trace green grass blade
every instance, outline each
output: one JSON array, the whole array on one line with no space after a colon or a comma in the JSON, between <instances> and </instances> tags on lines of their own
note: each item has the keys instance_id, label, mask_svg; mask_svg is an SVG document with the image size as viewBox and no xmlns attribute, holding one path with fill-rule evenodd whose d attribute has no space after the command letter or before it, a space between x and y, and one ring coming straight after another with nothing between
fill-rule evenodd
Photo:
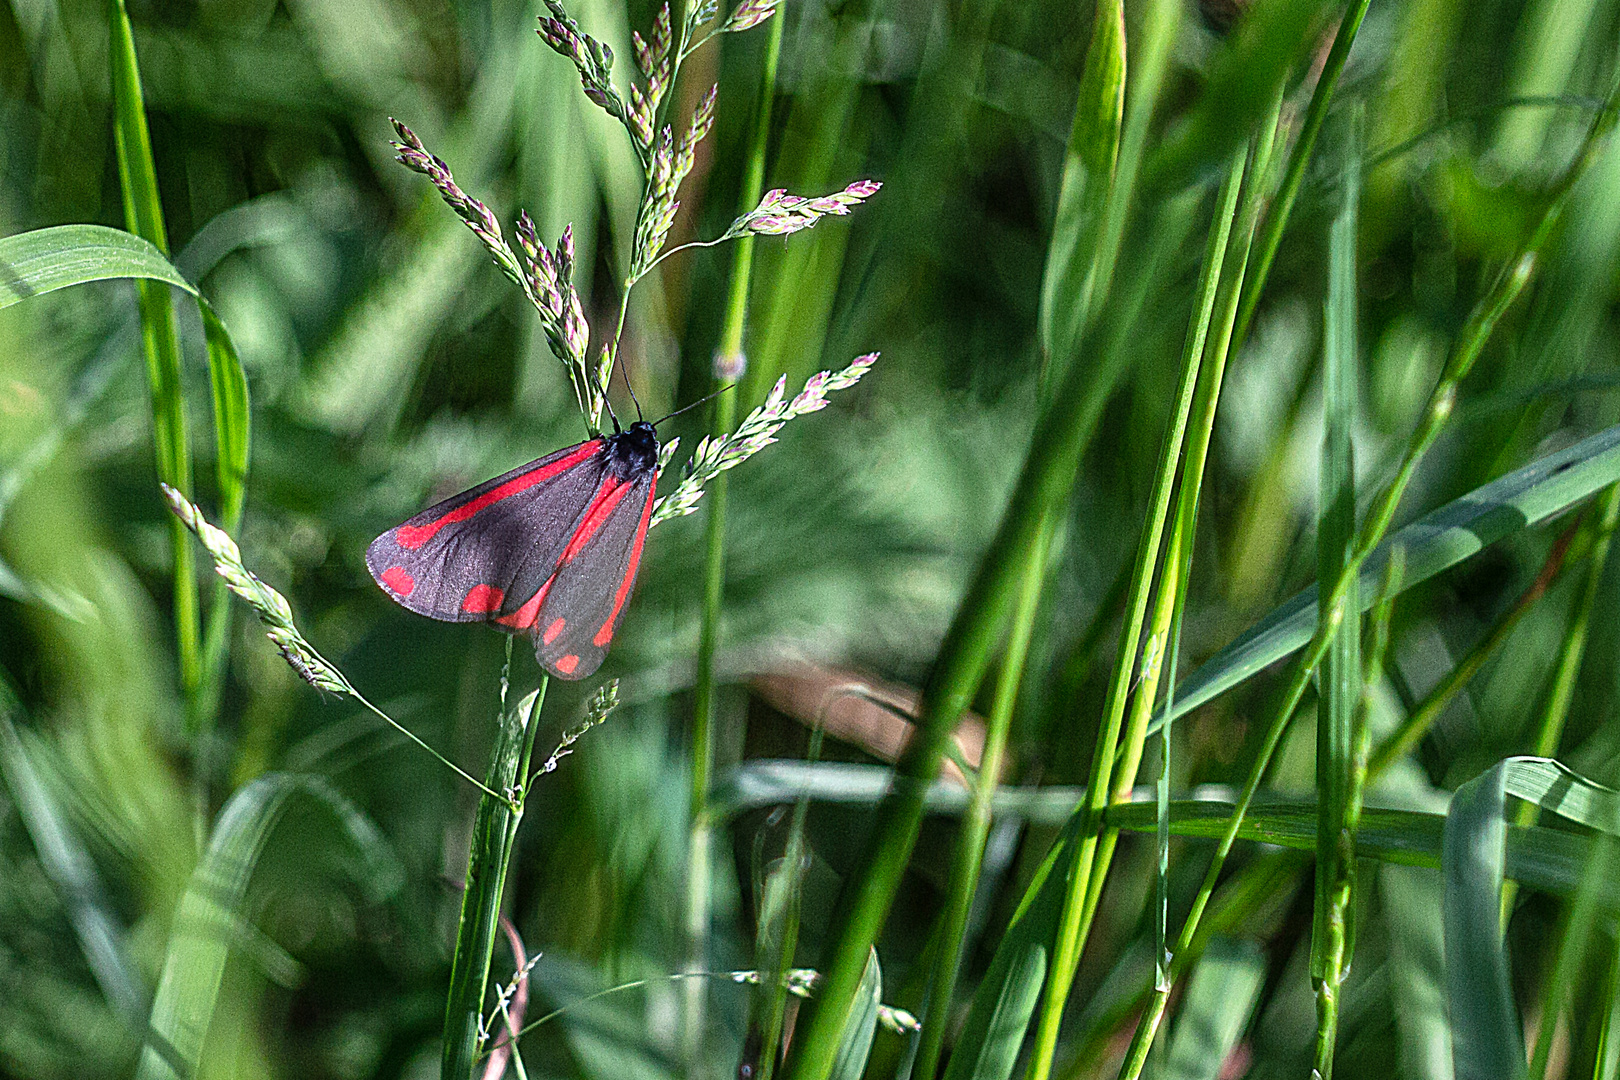
<instances>
[{"instance_id":1,"label":"green grass blade","mask_svg":"<svg viewBox=\"0 0 1620 1080\"><path fill-rule=\"evenodd\" d=\"M401 871L389 847L371 822L319 777L267 773L240 789L225 806L215 823L207 850L194 870L176 911L136 1080L187 1080L197 1074L231 946L247 923L246 903L257 862L276 828L291 808L304 798L331 817L358 858L358 880L373 901L382 899L397 887Z\"/></svg>"},{"instance_id":2,"label":"green grass blade","mask_svg":"<svg viewBox=\"0 0 1620 1080\"><path fill-rule=\"evenodd\" d=\"M1443 906L1446 952L1448 1000L1452 1026L1455 1068L1459 1080L1524 1077L1526 1073L1525 1047L1510 984L1509 966L1500 931L1500 892L1505 875L1504 843L1507 826L1503 767L1498 767L1457 789L1447 815L1444 850L1446 883Z\"/></svg>"},{"instance_id":3,"label":"green grass blade","mask_svg":"<svg viewBox=\"0 0 1620 1080\"><path fill-rule=\"evenodd\" d=\"M251 428L248 384L240 359L228 332L209 304L198 296L207 349L216 445L216 474L219 493L221 526L228 534L237 535L242 519L251 449ZM227 585L219 578L214 585L204 639L202 684L199 693L199 718L212 717L217 709L228 650L232 606Z\"/></svg>"},{"instance_id":4,"label":"green grass blade","mask_svg":"<svg viewBox=\"0 0 1620 1080\"><path fill-rule=\"evenodd\" d=\"M1097 275L1098 240L1111 195L1123 124L1126 62L1124 6L1121 0L1106 0L1097 4L1065 157L1053 229L1042 280L1036 330L1045 368L1072 362L1094 310L1092 298Z\"/></svg>"},{"instance_id":5,"label":"green grass blade","mask_svg":"<svg viewBox=\"0 0 1620 1080\"><path fill-rule=\"evenodd\" d=\"M168 246L131 27L123 0L108 0L110 34L109 49L114 110L114 139L127 228L167 255ZM192 471L182 375L183 364L171 293L165 285L138 281L143 346L151 397L158 478L189 498L192 490ZM201 629L193 554L183 525L172 519L169 527L174 575L174 610L181 685L191 700L202 680ZM193 725L199 720L195 707L191 711Z\"/></svg>"},{"instance_id":6,"label":"green grass blade","mask_svg":"<svg viewBox=\"0 0 1620 1080\"><path fill-rule=\"evenodd\" d=\"M878 1008L881 1003L882 987L881 968L875 947L871 952L844 1028L829 1080L861 1080L870 1053L878 1019Z\"/></svg>"},{"instance_id":7,"label":"green grass blade","mask_svg":"<svg viewBox=\"0 0 1620 1080\"><path fill-rule=\"evenodd\" d=\"M1320 672L1316 746L1318 826L1310 967L1317 1000L1315 1070L1323 1080L1331 1080L1338 1027L1340 985L1347 962L1348 920L1354 917L1352 896L1354 865L1347 841L1357 812L1352 803L1352 733L1362 692L1361 611L1356 581L1352 579L1341 623L1337 627L1318 626L1318 633L1332 638ZM1356 272L1357 213L1360 194L1360 113L1352 113L1344 140L1340 206L1329 236L1329 277L1323 345L1324 429L1317 545L1319 580L1338 580L1352 556L1357 528L1353 430L1356 422L1358 378Z\"/></svg>"},{"instance_id":8,"label":"green grass blade","mask_svg":"<svg viewBox=\"0 0 1620 1080\"><path fill-rule=\"evenodd\" d=\"M475 817L446 1003L441 1072L443 1080L460 1080L470 1077L483 1047L479 1043L488 980L510 856L522 813L520 800L516 805L486 792L480 798ZM522 792L527 782L527 768L547 684L546 680L512 710L505 709L504 695L485 787L496 792Z\"/></svg>"},{"instance_id":9,"label":"green grass blade","mask_svg":"<svg viewBox=\"0 0 1620 1080\"><path fill-rule=\"evenodd\" d=\"M1006 1080L1011 1075L1031 1017L1038 1002L1045 975L1047 950L1043 942L1025 935L1008 954L1010 961L994 982L986 981L991 992L984 998L988 1007L970 1012L970 1023L982 1016L982 1026L971 1026L965 1030L950 1060L944 1080Z\"/></svg>"},{"instance_id":10,"label":"green grass blade","mask_svg":"<svg viewBox=\"0 0 1620 1080\"><path fill-rule=\"evenodd\" d=\"M129 232L100 225L74 224L40 229L0 238L0 258L9 273L0 277L0 308L7 307L29 297L80 284L103 280L144 279L171 284L196 295L196 290L153 244Z\"/></svg>"},{"instance_id":11,"label":"green grass blade","mask_svg":"<svg viewBox=\"0 0 1620 1080\"><path fill-rule=\"evenodd\" d=\"M1495 480L1429 514L1386 539L1362 564L1360 579L1362 610L1374 603L1390 549L1403 547L1406 558L1403 590L1455 566L1503 538L1553 518L1620 479L1620 426L1615 426ZM1317 594L1314 585L1287 601L1196 670L1178 688L1173 710L1177 718L1232 688L1308 643L1317 621Z\"/></svg>"},{"instance_id":12,"label":"green grass blade","mask_svg":"<svg viewBox=\"0 0 1620 1080\"><path fill-rule=\"evenodd\" d=\"M1250 941L1219 938L1213 940L1191 974L1170 1041L1162 1080L1217 1080L1233 1048L1247 1027L1265 981L1266 961L1258 946Z\"/></svg>"}]
</instances>

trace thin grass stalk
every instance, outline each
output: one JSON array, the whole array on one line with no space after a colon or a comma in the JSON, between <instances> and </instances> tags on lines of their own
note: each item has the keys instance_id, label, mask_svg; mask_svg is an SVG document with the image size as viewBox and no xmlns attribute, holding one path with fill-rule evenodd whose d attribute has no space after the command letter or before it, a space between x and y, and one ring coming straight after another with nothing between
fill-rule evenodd
<instances>
[{"instance_id":1,"label":"thin grass stalk","mask_svg":"<svg viewBox=\"0 0 1620 1080\"><path fill-rule=\"evenodd\" d=\"M168 255L168 240L160 199L132 31L124 0L108 0L109 54L115 112L114 133L116 157L127 228ZM182 378L182 357L170 286L142 280L137 282L143 347L151 399L157 472L160 480L190 498L193 480ZM174 565L174 607L180 680L190 705L202 678L201 631L197 585L192 552L184 524L170 516L171 548ZM195 734L203 719L193 707L188 712L188 726Z\"/></svg>"},{"instance_id":2,"label":"thin grass stalk","mask_svg":"<svg viewBox=\"0 0 1620 1080\"><path fill-rule=\"evenodd\" d=\"M1352 802L1355 715L1359 709L1362 681L1359 585L1353 578L1346 594L1345 617L1336 627L1324 630L1332 640L1322 665L1316 739L1317 840L1310 971L1316 1000L1315 1077L1332 1080L1339 1022L1340 990L1346 965L1347 921L1353 917L1354 855L1352 828L1358 809ZM1328 294L1325 306L1323 345L1324 430L1318 534L1318 576L1321 581L1337 578L1352 552L1356 530L1355 462L1352 435L1357 410L1356 237L1360 191L1361 106L1357 102L1345 127L1341 181L1341 203L1330 229Z\"/></svg>"},{"instance_id":3,"label":"thin grass stalk","mask_svg":"<svg viewBox=\"0 0 1620 1080\"><path fill-rule=\"evenodd\" d=\"M1363 523L1355 549L1343 572L1319 602L1328 614L1295 663L1234 809L1178 939L1178 952L1192 939L1251 802L1330 639L1323 636L1342 622L1348 585L1388 530L1405 490L1421 461L1439 435L1454 408L1458 390L1503 315L1533 277L1542 247L1552 234L1572 186L1596 158L1620 113L1620 82L1617 77L1576 158L1551 191L1547 207L1534 230L1477 304L1462 329L1394 476L1374 500ZM1133 1046L1151 1044L1169 994L1157 993L1139 1023Z\"/></svg>"},{"instance_id":4,"label":"thin grass stalk","mask_svg":"<svg viewBox=\"0 0 1620 1080\"><path fill-rule=\"evenodd\" d=\"M1037 336L1042 360L1039 405L1047 406L1060 375L1075 363L1082 342L1097 323L1097 307L1111 284L1119 237L1099 242L1124 203L1115 184L1123 132L1126 77L1126 28L1123 2L1097 3L1082 77L1066 147L1061 187L1043 275ZM1012 625L995 692L980 766L966 818L958 830L941 921L937 927L924 1025L913 1066L915 1074L930 1079L936 1071L952 1016L954 991L965 946L964 936L979 880L991 816L990 810L1040 612L1050 553L1061 546L1059 506L1046 507L1025 557ZM1120 368L1117 361L1100 364L1083 408L1079 442L1087 442Z\"/></svg>"},{"instance_id":5,"label":"thin grass stalk","mask_svg":"<svg viewBox=\"0 0 1620 1080\"><path fill-rule=\"evenodd\" d=\"M712 826L708 819L707 804L714 763L715 679L714 661L719 639L725 569L725 526L728 502L729 474L722 471L709 485L705 540L704 586L694 700L686 910L688 971L705 971L711 886ZM736 426L737 383L747 368L743 347L755 236L748 232L735 240L735 252L719 344L714 361L714 380L721 385L714 400L711 431L716 439L729 435ZM739 197L739 214L757 206L762 194L772 108L785 19L780 14L771 21L747 162ZM704 980L693 979L686 982L684 1005L684 1056L690 1071L698 1068L708 987Z\"/></svg>"},{"instance_id":6,"label":"thin grass stalk","mask_svg":"<svg viewBox=\"0 0 1620 1080\"><path fill-rule=\"evenodd\" d=\"M1375 781L1395 762L1414 749L1433 724L1482 667L1508 640L1517 626L1562 574L1571 545L1581 525L1579 520L1571 523L1554 543L1536 578L1482 640L1429 692L1397 730L1388 735L1373 753L1368 765L1369 781Z\"/></svg>"},{"instance_id":7,"label":"thin grass stalk","mask_svg":"<svg viewBox=\"0 0 1620 1080\"><path fill-rule=\"evenodd\" d=\"M521 702L517 708L508 711L505 699L511 651L509 638L506 664L503 668L500 715L485 786L493 791L511 793L506 799L486 793L481 796L477 807L447 996L441 1064L442 1080L469 1080L481 1052L483 1009L509 863L522 814L537 722L550 677L544 675L531 701Z\"/></svg>"},{"instance_id":8,"label":"thin grass stalk","mask_svg":"<svg viewBox=\"0 0 1620 1080\"><path fill-rule=\"evenodd\" d=\"M1233 337L1235 351L1242 348L1288 222L1312 154L1351 49L1370 4L1370 0L1352 0L1341 21L1306 110L1305 118L1290 153L1283 176L1259 241L1252 274L1246 282Z\"/></svg>"},{"instance_id":9,"label":"thin grass stalk","mask_svg":"<svg viewBox=\"0 0 1620 1080\"><path fill-rule=\"evenodd\" d=\"M784 859L790 876L788 907L773 962L761 972L769 980L761 985L761 996L765 1004L765 1021L762 1029L761 1058L757 1065L759 1080L772 1080L776 1070L785 1021L789 974L796 954L801 925L802 882L806 866L805 829L810 800L807 794L795 802ZM812 763L819 760L824 734L823 717L818 722L810 737L806 760Z\"/></svg>"},{"instance_id":10,"label":"thin grass stalk","mask_svg":"<svg viewBox=\"0 0 1620 1080\"><path fill-rule=\"evenodd\" d=\"M973 793L960 825L949 874L948 887L924 1024L912 1075L919 1080L930 1080L936 1073L953 1010L953 993L965 948L965 934L980 876L983 856L992 818L992 801L1001 775L1009 731L1034 629L1035 619L1046 577L1051 531L1043 529L1027 562L1013 618L1013 624L998 676Z\"/></svg>"},{"instance_id":11,"label":"thin grass stalk","mask_svg":"<svg viewBox=\"0 0 1620 1080\"><path fill-rule=\"evenodd\" d=\"M1174 413L1162 447L1148 517L1134 563L1126 614L1104 711L1103 723L1093 754L1082 830L1037 1027L1035 1047L1027 1075L1034 1080L1048 1076L1055 1052L1059 1025L1084 937L1082 921L1089 878L1095 855L1140 640L1178 465L1195 394L1232 225L1236 215L1244 167L1243 153L1235 153L1216 201L1199 282L1194 317L1185 340Z\"/></svg>"},{"instance_id":12,"label":"thin grass stalk","mask_svg":"<svg viewBox=\"0 0 1620 1080\"><path fill-rule=\"evenodd\" d=\"M1611 543L1620 515L1620 484L1606 490L1599 500L1599 513L1585 586L1564 636L1546 705L1538 721L1532 753L1542 757L1556 757L1559 748L1589 632L1591 615L1594 609ZM1501 907L1504 927L1516 901L1517 882L1509 878L1503 885ZM1521 827L1533 826L1540 810L1535 803L1520 803L1515 813L1515 823Z\"/></svg>"},{"instance_id":13,"label":"thin grass stalk","mask_svg":"<svg viewBox=\"0 0 1620 1080\"><path fill-rule=\"evenodd\" d=\"M1546 972L1541 995L1542 1010L1531 1057L1529 1077L1533 1080L1545 1080L1558 1023L1570 1003L1570 991L1578 980L1593 938L1599 932L1600 904L1613 871L1616 854L1616 840L1606 833L1599 833L1595 838L1575 894L1562 925L1555 959Z\"/></svg>"},{"instance_id":14,"label":"thin grass stalk","mask_svg":"<svg viewBox=\"0 0 1620 1080\"><path fill-rule=\"evenodd\" d=\"M1271 157L1279 122L1281 100L1279 96L1246 152L1235 160L1244 166L1243 199L1230 243L1230 250L1214 319L1214 333L1205 346L1196 413L1181 474L1175 524L1174 574L1161 581L1150 640L1160 654L1181 619L1202 484L1248 261L1269 187ZM1135 699L1121 754L1120 768L1108 796L1110 806L1128 801L1144 751L1161 673L1162 654L1144 662L1144 677ZM1094 921L1119 831L1110 827L1102 836L1096 867L1085 884L1085 908L1080 930L1081 948ZM1166 958L1161 944L1155 967L1155 998L1169 993L1171 967L1184 942ZM1138 1075L1145 1064L1152 1042L1151 1033L1146 1041L1132 1046L1120 1075Z\"/></svg>"},{"instance_id":15,"label":"thin grass stalk","mask_svg":"<svg viewBox=\"0 0 1620 1080\"><path fill-rule=\"evenodd\" d=\"M1599 500L1596 534L1593 539L1585 587L1565 634L1547 703L1538 725L1532 754L1544 757L1556 756L1567 719L1590 628L1590 623L1614 533L1620 520L1620 484L1606 490ZM1535 803L1525 803L1530 822L1534 819Z\"/></svg>"},{"instance_id":16,"label":"thin grass stalk","mask_svg":"<svg viewBox=\"0 0 1620 1080\"><path fill-rule=\"evenodd\" d=\"M920 827L926 787L937 777L946 743L984 675L992 649L1012 611L1030 549L1040 535L1043 520L1066 496L1101 407L1093 405L1096 390L1084 364L1069 364L1063 372L1050 405L1042 413L1003 519L945 636L920 701L916 734L898 763L891 793L877 809L872 842L860 871L846 882L834 911L835 940L828 945L822 966L824 982L796 1036L788 1073L790 1080L823 1080L832 1068L846 1016L865 971L869 952L891 904ZM1103 244L1104 253L1119 249L1108 229L1122 236L1152 107L1162 83L1179 8L1173 0L1154 0L1144 20L1143 60L1133 77Z\"/></svg>"},{"instance_id":17,"label":"thin grass stalk","mask_svg":"<svg viewBox=\"0 0 1620 1080\"><path fill-rule=\"evenodd\" d=\"M1165 577L1155 600L1155 616L1150 628L1151 671L1146 660L1134 695L1109 797L1110 805L1129 802L1146 745L1165 656L1167 642L1184 596L1199 499L1227 362L1230 356L1235 313L1254 237L1269 189L1270 163L1280 113L1280 98L1274 105L1249 148L1241 202L1225 262L1222 287L1204 353L1180 478L1174 519L1177 544L1186 547L1178 556L1176 577ZM1082 949L1101 894L1119 832L1110 828L1104 835L1100 854L1089 881L1081 942Z\"/></svg>"}]
</instances>

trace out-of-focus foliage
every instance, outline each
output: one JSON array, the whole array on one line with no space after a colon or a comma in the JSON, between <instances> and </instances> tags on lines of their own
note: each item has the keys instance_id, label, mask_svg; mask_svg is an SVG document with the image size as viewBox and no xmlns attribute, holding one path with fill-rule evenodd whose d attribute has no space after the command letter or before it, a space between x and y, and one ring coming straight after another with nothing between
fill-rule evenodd
<instances>
[{"instance_id":1,"label":"out-of-focus foliage","mask_svg":"<svg viewBox=\"0 0 1620 1080\"><path fill-rule=\"evenodd\" d=\"M218 930L230 942L198 1075L353 1079L433 1076L475 792L352 701L312 691L238 611L217 725L201 743L189 737L176 671L168 513L157 486L135 290L102 281L0 308L0 1076L88 1079L132 1075L177 918L208 869L208 831L231 798L306 773L342 815L288 815L262 841ZM572 223L586 313L597 327L615 311L639 194L634 150L533 30L540 0L129 0L172 256L229 328L251 385L254 432L240 545L246 566L290 599L304 633L365 695L477 776L483 774L497 707L500 635L410 616L373 586L361 557L370 538L434 500L582 437L572 394L531 309L424 181L392 162L390 115L408 124L506 224L524 206L546 238ZM858 213L757 247L747 344L752 391L882 350L871 376L731 475L722 649L721 771L745 757L800 757L813 708L791 718L749 693L750 679L808 661L919 685L1004 505L1036 416L1043 267L1092 10L1056 0L789 0L767 186L820 194L868 176L885 185ZM1615 66L1620 6L1612 0L1412 0L1372 5L1337 94L1367 109L1358 260L1361 413L1354 434L1361 490L1385 482L1470 306L1537 219ZM701 514L653 533L633 605L602 675L621 678L621 708L537 786L517 842L506 907L532 954L531 1019L616 983L648 982L571 1010L523 1039L530 1074L620 1079L677 1075L687 775L686 744L703 561ZM1114 291L1146 297L1105 311L1096 340L1129 354L1073 494L1016 716L1010 781L1081 783L1108 675L1104 661L1168 418L1217 173L1279 81L1302 109L1338 6L1259 0L1260 31L1228 40L1193 15L1183 20ZM1310 169L1246 346L1230 360L1206 482L1181 651L1186 672L1314 579L1327 240L1339 154ZM1401 523L1620 421L1620 151L1608 150L1579 183L1533 286L1499 326L1405 502ZM0 236L71 222L125 227L113 146L107 5L96 0L0 1ZM1197 1075L1196 1046L1234 1046L1224 1075L1303 1076L1312 1048L1309 869L1272 852L1239 847L1244 871L1266 874L1207 971L1197 971L1168 1045L1175 1075ZM1341 1000L1338 1067L1343 1076L1451 1077L1436 869L1362 862L1355 960ZM1420 745L1369 788L1372 805L1443 813L1449 791L1535 743L1555 667L1586 589L1594 515L1556 578ZM1370 724L1376 744L1492 629L1541 571L1564 522L1521 529L1402 595ZM1152 843L1127 835L1080 971L1058 1061L1075 1076L1109 1075L1152 973ZM731 251L678 254L638 286L620 359L650 417L707 394ZM764 35L727 35L687 61L683 112L718 78L716 125L686 186L671 243L719 234L734 218ZM1557 758L1592 780L1620 784L1613 569L1592 584L1589 632ZM712 915L711 967L752 964L759 888L788 839L785 818L756 809L724 823ZM884 1002L918 1010L953 829L930 817L880 950ZM1272 685L1263 675L1176 721L1175 787L1242 783ZM969 1000L1056 830L1006 819L993 828L957 1001ZM837 883L865 839L866 796L810 811L798 964L815 962ZM1568 901L1525 888L1508 927L1521 1008L1557 957ZM1591 1076L1615 946L1606 929L1579 969L1560 1062ZM745 1050L746 989L714 981L702 1075L729 1075ZM654 15L644 0L579 0L569 12L630 66L630 33ZM1314 733L1308 711L1284 743L1268 784L1293 797L1312 792ZM178 303L191 415L210 414L203 328ZM592 684L550 686L541 752L575 723ZM1171 911L1195 890L1208 844L1186 839L1172 849ZM878 1025L868 1076L892 1076L907 1038ZM705 416L695 409L663 430L695 444ZM213 470L198 468L196 501L218 511ZM211 426L193 421L196 460L212 461ZM521 647L513 681L526 692L539 676ZM870 761L855 742L828 743L827 757ZM355 864L354 834L387 849Z\"/></svg>"}]
</instances>

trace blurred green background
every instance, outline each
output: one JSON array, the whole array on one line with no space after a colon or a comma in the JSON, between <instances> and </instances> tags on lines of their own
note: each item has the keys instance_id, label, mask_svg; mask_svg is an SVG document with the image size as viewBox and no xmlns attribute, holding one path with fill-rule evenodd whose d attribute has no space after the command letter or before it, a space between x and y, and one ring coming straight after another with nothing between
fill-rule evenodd
<instances>
[{"instance_id":1,"label":"blurred green background","mask_svg":"<svg viewBox=\"0 0 1620 1080\"><path fill-rule=\"evenodd\" d=\"M499 634L410 616L374 588L361 557L370 538L428 503L583 436L571 394L529 307L422 179L393 164L388 116L407 122L508 225L523 206L549 238L572 222L590 321L609 319L640 191L633 151L532 28L541 4L510 0L129 0L174 261L208 296L238 345L253 394L254 445L241 545L247 565L290 598L305 634L372 699L475 774L484 770L501 659ZM474 793L357 707L307 688L239 612L218 730L202 749L188 742L175 674L167 514L156 485L134 288L114 281L54 293L0 311L0 669L14 729L0 809L0 1075L31 1078L129 1076L177 903L198 856L198 826L241 786L271 770L322 775L374 823L403 884L372 897L328 819L293 815L261 856L209 1041L208 1076L431 1077ZM918 685L997 520L1035 419L1040 284L1091 6L1050 0L788 0L767 185L815 195L870 176L886 186L857 214L758 247L746 343L750 364L790 381L881 349L873 375L733 475L722 647L720 760L803 754L807 716L785 717L749 692L750 679L803 659ZM1374 2L1337 96L1368 108L1360 262L1364 411L1356 442L1367 485L1383 481L1423 405L1452 335L1582 136L1613 59L1620 5L1599 0ZM602 674L622 677L622 708L540 787L520 837L508 909L539 962L530 1017L617 982L654 981L567 1014L524 1042L532 1074L649 1079L676 1073L678 986L687 813L687 746L703 559L701 514L655 530L630 614ZM1116 583L1132 556L1167 418L1221 146L1199 146L1160 171L1126 238L1120 280L1101 339L1127 352L1125 374L1084 462L1013 737L1019 778L1077 782L1102 694ZM1314 577L1321 314L1334 169L1310 172L1252 333L1230 369L1205 496L1182 664L1201 660ZM1579 185L1534 291L1507 316L1407 504L1409 517L1619 419L1620 155L1609 150ZM0 5L0 235L75 221L125 226L112 145L106 5L94 0L10 0ZM1341 1071L1363 1075L1450 1076L1437 974L1434 876L1391 870L1374 884L1341 1039ZM1527 741L1580 582L1560 579L1386 787L1384 800L1420 808ZM1539 571L1558 526L1518 535L1402 599L1389 669L1397 693L1415 701L1483 636ZM646 411L656 416L708 393L731 249L677 255L638 288L622 355ZM685 189L673 241L719 233L734 215L766 34L728 35L690 60L677 93L688 103L718 78L718 122ZM1270 977L1242 1059L1255 1076L1297 1075L1309 1057L1308 886L1259 923ZM1605 580L1561 758L1600 783L1620 782L1615 589ZM1102 977L1140 938L1152 845L1129 846L1076 992L1073 1076L1089 1075L1111 992ZM754 877L781 850L786 824L756 812L723 832L711 964L752 966ZM1264 679L1182 724L1177 786L1241 778ZM882 954L897 1003L935 907L950 826L933 819ZM1224 38L1195 16L1184 19L1153 142L1184 131ZM812 814L813 895L829 894L863 831L861 811ZM1033 830L994 848L983 917L999 926L1050 833ZM624 58L650 4L578 0L569 11ZM726 1075L743 1040L746 991L722 981L713 990L712 1075ZM195 309L179 304L198 461L209 459L208 390ZM1313 734L1301 724L1272 775L1278 789L1309 791ZM540 747L553 745L592 683L551 686ZM46 851L28 825L27 780L57 815L61 846ZM1513 931L1536 949L1557 915L1533 898ZM697 409L671 425L691 446L707 421ZM539 676L520 645L514 681L527 690ZM110 928L101 957L82 945L89 924ZM198 467L198 502L212 510L211 470ZM868 761L859 746L829 744L827 756ZM805 962L821 931L809 901Z\"/></svg>"}]
</instances>

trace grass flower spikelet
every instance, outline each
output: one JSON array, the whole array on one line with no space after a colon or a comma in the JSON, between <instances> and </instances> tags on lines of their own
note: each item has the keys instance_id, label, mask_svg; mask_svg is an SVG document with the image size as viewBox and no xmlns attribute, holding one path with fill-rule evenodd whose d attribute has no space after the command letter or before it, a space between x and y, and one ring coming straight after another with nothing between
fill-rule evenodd
<instances>
[{"instance_id":1,"label":"grass flower spikelet","mask_svg":"<svg viewBox=\"0 0 1620 1080\"><path fill-rule=\"evenodd\" d=\"M253 608L267 629L267 635L297 674L315 688L349 695L353 690L346 678L308 643L294 625L291 607L284 597L245 568L238 547L228 534L209 523L198 508L172 487L163 483L162 490L173 512L196 536L214 560L216 570L231 590Z\"/></svg>"},{"instance_id":2,"label":"grass flower spikelet","mask_svg":"<svg viewBox=\"0 0 1620 1080\"><path fill-rule=\"evenodd\" d=\"M774 189L766 193L757 207L734 221L726 235L737 236L747 233L762 235L786 235L813 227L822 217L847 215L852 207L862 202L881 188L881 183L873 180L860 180L833 194L817 198L792 195L784 189Z\"/></svg>"},{"instance_id":3,"label":"grass flower spikelet","mask_svg":"<svg viewBox=\"0 0 1620 1080\"><path fill-rule=\"evenodd\" d=\"M700 441L681 482L675 490L657 501L648 528L668 518L688 515L695 511L706 484L721 473L735 467L776 441L775 436L786 423L797 417L823 409L828 405L827 394L853 386L868 372L879 356L875 352L858 358L838 372L822 371L811 377L800 392L788 401L785 377L779 379L763 404L751 412L731 434L721 439L706 436Z\"/></svg>"},{"instance_id":4,"label":"grass flower spikelet","mask_svg":"<svg viewBox=\"0 0 1620 1080\"><path fill-rule=\"evenodd\" d=\"M758 25L769 19L776 12L778 0L743 0L733 11L723 28L724 32L740 32Z\"/></svg>"}]
</instances>

